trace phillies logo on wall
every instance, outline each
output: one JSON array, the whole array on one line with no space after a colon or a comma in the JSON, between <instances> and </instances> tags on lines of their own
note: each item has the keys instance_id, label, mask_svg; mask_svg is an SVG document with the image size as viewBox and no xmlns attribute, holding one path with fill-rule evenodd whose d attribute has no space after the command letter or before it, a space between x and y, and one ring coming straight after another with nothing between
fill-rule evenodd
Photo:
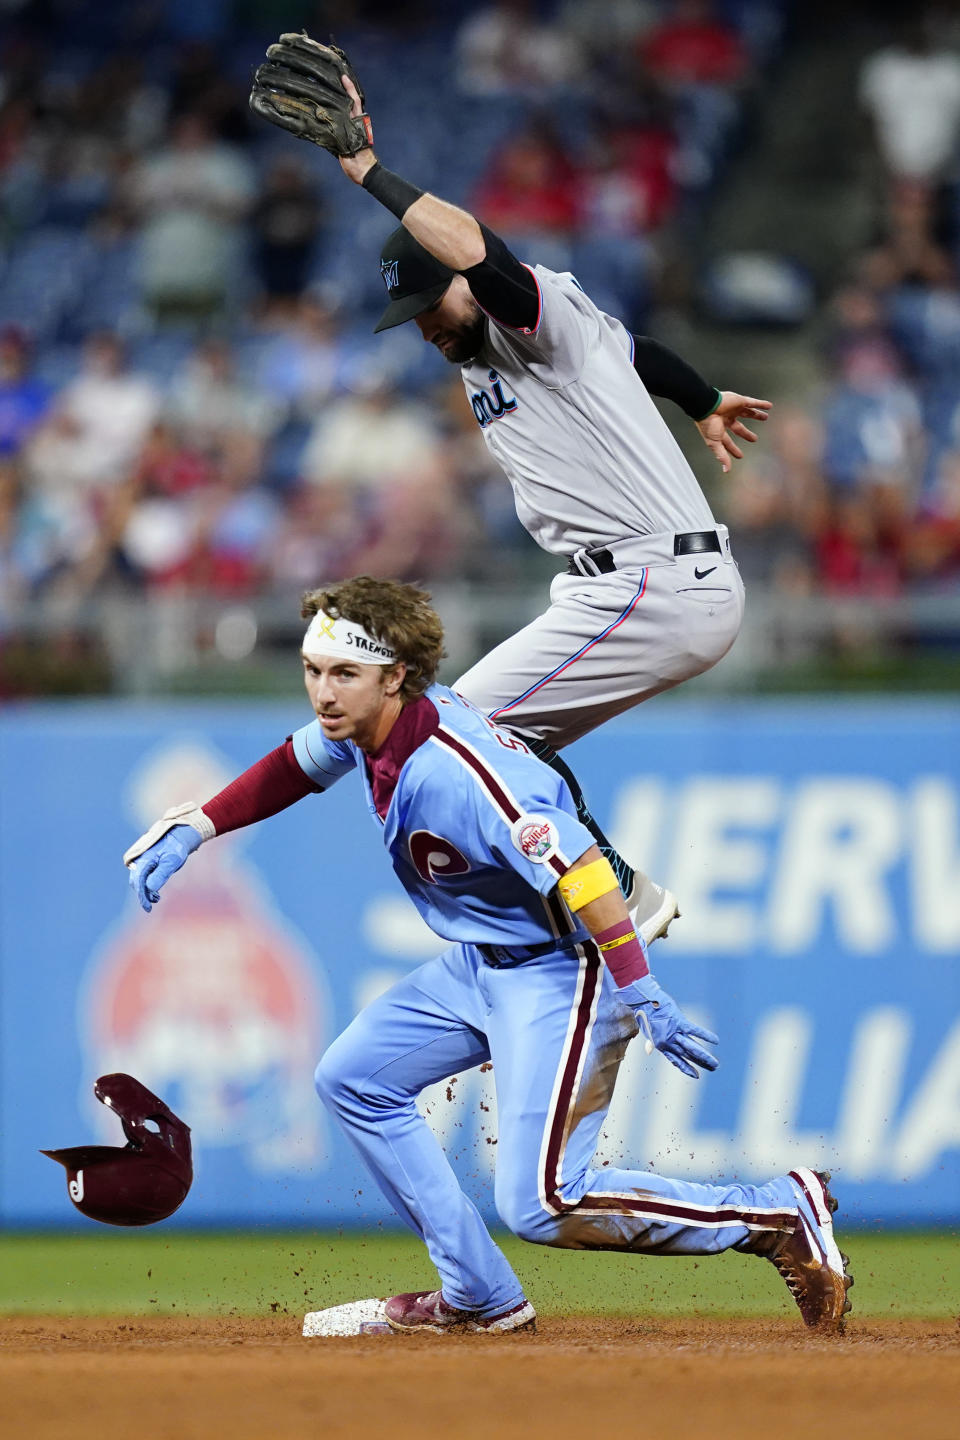
<instances>
[{"instance_id":1,"label":"phillies logo on wall","mask_svg":"<svg viewBox=\"0 0 960 1440\"><path fill-rule=\"evenodd\" d=\"M264 1172L297 1171L319 1155L325 1122L310 1080L325 1039L324 1011L313 956L276 910L254 867L242 859L242 841L227 835L195 854L148 918L130 908L93 958L81 1015L81 1030L88 1059L84 1073L124 1070L141 1076L190 1122L196 1149L240 1147L252 1169ZM168 795L214 792L223 783L212 754L192 748L162 755L163 784L139 787ZM142 805L140 818L161 808L155 803Z\"/></svg>"},{"instance_id":2,"label":"phillies logo on wall","mask_svg":"<svg viewBox=\"0 0 960 1440\"><path fill-rule=\"evenodd\" d=\"M554 823L542 815L528 814L520 817L511 827L511 837L514 844L529 860L535 863L543 863L555 855L559 842L559 836Z\"/></svg>"}]
</instances>

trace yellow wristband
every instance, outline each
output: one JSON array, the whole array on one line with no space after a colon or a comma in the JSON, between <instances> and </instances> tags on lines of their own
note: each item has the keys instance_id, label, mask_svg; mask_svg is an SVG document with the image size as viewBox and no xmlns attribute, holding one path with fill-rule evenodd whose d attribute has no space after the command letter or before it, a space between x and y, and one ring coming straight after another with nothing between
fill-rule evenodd
<instances>
[{"instance_id":1,"label":"yellow wristband","mask_svg":"<svg viewBox=\"0 0 960 1440\"><path fill-rule=\"evenodd\" d=\"M604 856L580 868L569 871L558 882L559 891L568 908L575 913L601 896L619 888L617 880L610 863Z\"/></svg>"},{"instance_id":2,"label":"yellow wristband","mask_svg":"<svg viewBox=\"0 0 960 1440\"><path fill-rule=\"evenodd\" d=\"M637 943L637 936L635 931L630 931L630 933L600 944L599 948L604 953L618 948L626 944Z\"/></svg>"}]
</instances>

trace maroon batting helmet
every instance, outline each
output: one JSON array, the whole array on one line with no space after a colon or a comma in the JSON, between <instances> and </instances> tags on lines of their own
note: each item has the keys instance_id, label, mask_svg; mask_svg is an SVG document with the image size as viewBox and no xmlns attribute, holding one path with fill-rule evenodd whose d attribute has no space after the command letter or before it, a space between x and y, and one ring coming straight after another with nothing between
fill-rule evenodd
<instances>
[{"instance_id":1,"label":"maroon batting helmet","mask_svg":"<svg viewBox=\"0 0 960 1440\"><path fill-rule=\"evenodd\" d=\"M117 1073L100 1077L93 1086L96 1097L118 1115L128 1142L124 1147L89 1145L41 1152L66 1168L69 1195L76 1208L93 1220L121 1226L140 1226L166 1219L181 1205L191 1186L193 1176L190 1129L156 1096L131 1075Z\"/></svg>"}]
</instances>

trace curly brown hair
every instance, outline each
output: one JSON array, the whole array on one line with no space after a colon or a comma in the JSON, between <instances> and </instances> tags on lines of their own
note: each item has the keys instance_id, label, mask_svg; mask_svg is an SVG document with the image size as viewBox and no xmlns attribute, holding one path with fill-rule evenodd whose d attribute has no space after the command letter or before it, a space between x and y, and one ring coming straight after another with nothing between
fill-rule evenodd
<instances>
[{"instance_id":1,"label":"curly brown hair","mask_svg":"<svg viewBox=\"0 0 960 1440\"><path fill-rule=\"evenodd\" d=\"M444 657L442 624L431 606L429 593L411 584L361 575L328 587L306 592L302 597L301 616L308 620L319 612L351 621L391 648L406 666L406 674L400 692L406 702L416 699L434 682L439 663ZM381 666L385 672L393 666Z\"/></svg>"}]
</instances>

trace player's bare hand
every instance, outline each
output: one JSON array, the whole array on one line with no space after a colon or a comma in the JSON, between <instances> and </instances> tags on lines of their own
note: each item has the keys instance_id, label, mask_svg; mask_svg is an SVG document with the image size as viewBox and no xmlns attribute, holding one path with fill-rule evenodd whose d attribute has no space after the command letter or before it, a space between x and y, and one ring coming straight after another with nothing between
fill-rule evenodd
<instances>
[{"instance_id":1,"label":"player's bare hand","mask_svg":"<svg viewBox=\"0 0 960 1440\"><path fill-rule=\"evenodd\" d=\"M339 162L344 173L356 184L362 185L364 177L377 161L372 147L361 150L353 156L340 156ZM351 100L350 116L355 118L363 114L363 106L356 88L349 76L343 75L340 81Z\"/></svg>"},{"instance_id":2,"label":"player's bare hand","mask_svg":"<svg viewBox=\"0 0 960 1440\"><path fill-rule=\"evenodd\" d=\"M735 392L722 392L720 402L714 412L702 420L695 422L707 446L719 462L724 473L728 473L733 459L743 459L743 451L737 441L755 443L757 436L744 421L765 422L772 407L772 402L754 397L745 396Z\"/></svg>"}]
</instances>

